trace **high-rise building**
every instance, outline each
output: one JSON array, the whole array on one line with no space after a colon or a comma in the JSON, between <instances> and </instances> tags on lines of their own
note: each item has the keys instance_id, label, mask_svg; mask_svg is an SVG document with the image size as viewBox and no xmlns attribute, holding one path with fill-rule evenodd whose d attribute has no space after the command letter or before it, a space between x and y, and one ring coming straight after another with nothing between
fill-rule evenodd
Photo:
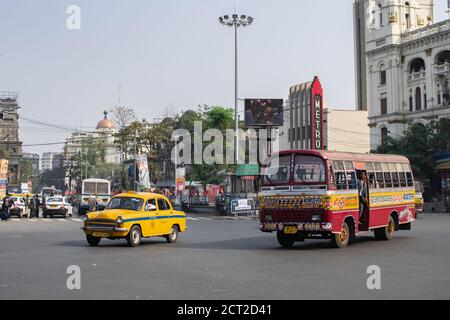
<instances>
[{"instance_id":1,"label":"high-rise building","mask_svg":"<svg viewBox=\"0 0 450 320\"><path fill-rule=\"evenodd\" d=\"M46 171L64 167L64 154L60 153L50 152L45 152L47 153L43 153L42 160L42 171Z\"/></svg>"},{"instance_id":2,"label":"high-rise building","mask_svg":"<svg viewBox=\"0 0 450 320\"><path fill-rule=\"evenodd\" d=\"M401 137L408 126L424 124L432 120L450 116L450 20L433 23L434 0L405 1L401 0L378 1L372 0L358 0L354 2L355 36L355 52L357 109L368 109L371 144L371 148L377 148L388 136Z\"/></svg>"},{"instance_id":3,"label":"high-rise building","mask_svg":"<svg viewBox=\"0 0 450 320\"><path fill-rule=\"evenodd\" d=\"M322 85L321 85L318 76L312 81L292 86L289 91L289 98L284 109L284 125L279 129L280 139L280 150L295 149L320 149L338 151L359 152L364 153L370 150L369 130L367 116L367 111L360 111L328 108L324 102Z\"/></svg>"}]
</instances>

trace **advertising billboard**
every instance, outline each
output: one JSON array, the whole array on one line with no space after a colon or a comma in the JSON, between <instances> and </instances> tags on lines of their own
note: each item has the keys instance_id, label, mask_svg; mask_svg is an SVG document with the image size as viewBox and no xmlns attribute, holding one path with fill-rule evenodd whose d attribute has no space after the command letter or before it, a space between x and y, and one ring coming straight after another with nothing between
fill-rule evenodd
<instances>
[{"instance_id":1,"label":"advertising billboard","mask_svg":"<svg viewBox=\"0 0 450 320\"><path fill-rule=\"evenodd\" d=\"M8 179L7 181L8 175L8 160L6 160L0 159L0 198L1 200L4 196L5 197L8 184Z\"/></svg>"},{"instance_id":2,"label":"advertising billboard","mask_svg":"<svg viewBox=\"0 0 450 320\"><path fill-rule=\"evenodd\" d=\"M138 177L139 185L140 189L148 189L151 187L150 183L149 172L148 163L146 154L142 154L137 156L136 162L138 173L139 179Z\"/></svg>"},{"instance_id":3,"label":"advertising billboard","mask_svg":"<svg viewBox=\"0 0 450 320\"><path fill-rule=\"evenodd\" d=\"M274 127L283 126L283 99L245 99L245 125L248 127Z\"/></svg>"}]
</instances>

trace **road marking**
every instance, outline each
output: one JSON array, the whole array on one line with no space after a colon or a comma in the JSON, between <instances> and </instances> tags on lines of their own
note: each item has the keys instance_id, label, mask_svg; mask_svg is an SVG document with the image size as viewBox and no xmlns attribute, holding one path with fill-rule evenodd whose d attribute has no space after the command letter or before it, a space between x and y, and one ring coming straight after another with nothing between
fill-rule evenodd
<instances>
[{"instance_id":1,"label":"road marking","mask_svg":"<svg viewBox=\"0 0 450 320\"><path fill-rule=\"evenodd\" d=\"M53 220L47 218L43 218L42 220L41 218L41 221L48 222L52 222Z\"/></svg>"},{"instance_id":2,"label":"road marking","mask_svg":"<svg viewBox=\"0 0 450 320\"><path fill-rule=\"evenodd\" d=\"M201 220L197 218L187 217L188 220L198 221Z\"/></svg>"},{"instance_id":3,"label":"road marking","mask_svg":"<svg viewBox=\"0 0 450 320\"><path fill-rule=\"evenodd\" d=\"M39 220L34 219L30 219L27 221L32 222L36 222Z\"/></svg>"},{"instance_id":4,"label":"road marking","mask_svg":"<svg viewBox=\"0 0 450 320\"><path fill-rule=\"evenodd\" d=\"M57 221L62 222L68 222L68 220L66 219L57 219Z\"/></svg>"},{"instance_id":5,"label":"road marking","mask_svg":"<svg viewBox=\"0 0 450 320\"><path fill-rule=\"evenodd\" d=\"M76 221L80 222L84 221L82 219L72 218L72 221Z\"/></svg>"},{"instance_id":6,"label":"road marking","mask_svg":"<svg viewBox=\"0 0 450 320\"><path fill-rule=\"evenodd\" d=\"M11 218L11 221L16 222L22 221L20 220L22 219L13 218Z\"/></svg>"},{"instance_id":7,"label":"road marking","mask_svg":"<svg viewBox=\"0 0 450 320\"><path fill-rule=\"evenodd\" d=\"M198 217L198 219L203 220L211 221L214 219L202 217Z\"/></svg>"}]
</instances>

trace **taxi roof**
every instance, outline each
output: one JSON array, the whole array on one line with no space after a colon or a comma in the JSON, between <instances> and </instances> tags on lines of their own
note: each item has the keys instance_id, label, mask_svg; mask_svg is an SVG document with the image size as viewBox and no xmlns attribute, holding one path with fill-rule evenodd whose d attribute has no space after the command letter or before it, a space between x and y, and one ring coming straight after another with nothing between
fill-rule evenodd
<instances>
[{"instance_id":1,"label":"taxi roof","mask_svg":"<svg viewBox=\"0 0 450 320\"><path fill-rule=\"evenodd\" d=\"M129 191L127 192L114 195L114 197L136 197L144 199L153 198L162 198L166 199L166 197L164 195L156 193L143 192L139 192Z\"/></svg>"}]
</instances>

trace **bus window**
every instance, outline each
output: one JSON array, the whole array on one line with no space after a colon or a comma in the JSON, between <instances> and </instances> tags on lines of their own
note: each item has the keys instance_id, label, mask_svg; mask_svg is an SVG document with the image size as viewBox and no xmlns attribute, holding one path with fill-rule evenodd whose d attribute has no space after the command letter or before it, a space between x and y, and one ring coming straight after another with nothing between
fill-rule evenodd
<instances>
[{"instance_id":1,"label":"bus window","mask_svg":"<svg viewBox=\"0 0 450 320\"><path fill-rule=\"evenodd\" d=\"M96 192L96 183L94 182L84 182L84 193L91 194L95 194Z\"/></svg>"},{"instance_id":2,"label":"bus window","mask_svg":"<svg viewBox=\"0 0 450 320\"><path fill-rule=\"evenodd\" d=\"M345 170L344 167L343 161L333 161L333 167L335 171L343 171Z\"/></svg>"},{"instance_id":3,"label":"bus window","mask_svg":"<svg viewBox=\"0 0 450 320\"><path fill-rule=\"evenodd\" d=\"M97 189L96 193L105 195L109 194L109 184L107 183L97 182Z\"/></svg>"},{"instance_id":4,"label":"bus window","mask_svg":"<svg viewBox=\"0 0 450 320\"><path fill-rule=\"evenodd\" d=\"M345 174L345 171L340 171L335 173L336 179L336 185L338 190L343 190L347 189L347 182Z\"/></svg>"},{"instance_id":5,"label":"bus window","mask_svg":"<svg viewBox=\"0 0 450 320\"><path fill-rule=\"evenodd\" d=\"M336 188L335 181L334 173L333 169L332 164L330 161L328 164L329 172L328 170L329 176L329 185L330 189L334 189Z\"/></svg>"},{"instance_id":6,"label":"bus window","mask_svg":"<svg viewBox=\"0 0 450 320\"><path fill-rule=\"evenodd\" d=\"M263 184L267 185L288 184L291 179L291 158L290 154L285 156L280 156L277 163L271 162L268 167L264 168L263 179Z\"/></svg>"},{"instance_id":7,"label":"bus window","mask_svg":"<svg viewBox=\"0 0 450 320\"><path fill-rule=\"evenodd\" d=\"M412 173L410 172L406 172L407 186L413 186L413 184Z\"/></svg>"},{"instance_id":8,"label":"bus window","mask_svg":"<svg viewBox=\"0 0 450 320\"><path fill-rule=\"evenodd\" d=\"M389 163L389 169L391 173L392 183L392 187L398 187L400 186L399 182L399 178L397 170L395 163Z\"/></svg>"},{"instance_id":9,"label":"bus window","mask_svg":"<svg viewBox=\"0 0 450 320\"><path fill-rule=\"evenodd\" d=\"M381 188L385 188L385 186L384 177L382 172L377 172L375 173L376 177L377 183L380 189Z\"/></svg>"},{"instance_id":10,"label":"bus window","mask_svg":"<svg viewBox=\"0 0 450 320\"><path fill-rule=\"evenodd\" d=\"M370 188L377 188L377 182L376 180L374 167L372 162L366 162L367 176L368 176L369 184Z\"/></svg>"},{"instance_id":11,"label":"bus window","mask_svg":"<svg viewBox=\"0 0 450 320\"><path fill-rule=\"evenodd\" d=\"M348 186L348 189L355 189L357 188L356 177L355 171L347 171L346 174Z\"/></svg>"},{"instance_id":12,"label":"bus window","mask_svg":"<svg viewBox=\"0 0 450 320\"><path fill-rule=\"evenodd\" d=\"M345 170L348 171L354 171L354 169L353 162L351 161L346 161L344 162L345 168Z\"/></svg>"},{"instance_id":13,"label":"bus window","mask_svg":"<svg viewBox=\"0 0 450 320\"><path fill-rule=\"evenodd\" d=\"M396 164L398 175L399 175L399 179L400 185L401 187L405 187L407 186L406 181L406 176L404 172L402 164L398 163Z\"/></svg>"}]
</instances>

